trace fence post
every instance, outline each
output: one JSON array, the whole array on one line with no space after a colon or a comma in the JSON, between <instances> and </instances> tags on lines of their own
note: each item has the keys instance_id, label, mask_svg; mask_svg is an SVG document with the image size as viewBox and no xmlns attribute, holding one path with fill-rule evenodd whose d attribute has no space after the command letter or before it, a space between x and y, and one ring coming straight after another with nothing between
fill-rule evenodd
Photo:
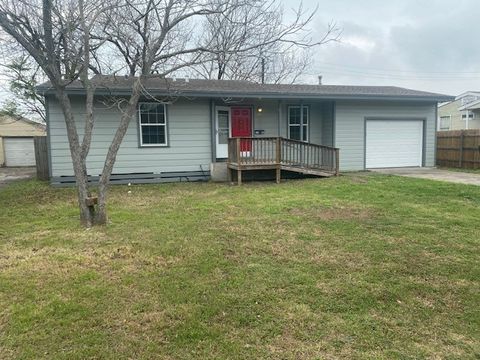
<instances>
[{"instance_id":1,"label":"fence post","mask_svg":"<svg viewBox=\"0 0 480 360\"><path fill-rule=\"evenodd\" d=\"M462 130L460 138L460 146L459 151L460 155L459 162L459 167L462 168L463 168L463 164L464 150L464 142L465 134L464 130Z\"/></svg>"},{"instance_id":2,"label":"fence post","mask_svg":"<svg viewBox=\"0 0 480 360\"><path fill-rule=\"evenodd\" d=\"M40 180L49 180L49 164L48 159L47 138L44 136L35 136L34 139L34 148L35 154L36 168L37 178Z\"/></svg>"}]
</instances>

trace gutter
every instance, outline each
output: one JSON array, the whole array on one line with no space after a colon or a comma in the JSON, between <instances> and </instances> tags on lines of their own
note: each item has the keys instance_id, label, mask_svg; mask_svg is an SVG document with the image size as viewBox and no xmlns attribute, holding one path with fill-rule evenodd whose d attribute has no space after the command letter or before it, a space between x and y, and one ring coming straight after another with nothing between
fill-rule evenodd
<instances>
[{"instance_id":1,"label":"gutter","mask_svg":"<svg viewBox=\"0 0 480 360\"><path fill-rule=\"evenodd\" d=\"M152 95L159 96L166 96L179 97L183 96L196 97L218 97L222 98L231 97L239 98L292 99L331 100L329 101L340 100L380 100L403 101L436 102L454 101L454 97L448 96L440 96L388 95L349 95L321 94L317 95L309 93L304 94L294 93L271 93L251 92L247 93L212 91L205 91L201 92L197 91L181 90L176 94L173 92L149 90ZM132 92L128 89L116 89L112 90L104 89L97 89L96 96L129 96ZM85 95L84 89L80 88L67 88L66 92L71 95ZM36 91L44 95L54 94L53 88L37 87Z\"/></svg>"}]
</instances>

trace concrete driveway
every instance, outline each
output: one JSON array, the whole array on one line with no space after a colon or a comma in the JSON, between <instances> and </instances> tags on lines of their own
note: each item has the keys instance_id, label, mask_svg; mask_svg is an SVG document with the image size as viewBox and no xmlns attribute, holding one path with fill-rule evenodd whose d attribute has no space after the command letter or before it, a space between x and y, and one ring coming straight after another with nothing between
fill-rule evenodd
<instances>
[{"instance_id":1,"label":"concrete driveway","mask_svg":"<svg viewBox=\"0 0 480 360\"><path fill-rule=\"evenodd\" d=\"M36 167L0 167L0 187L1 187L10 182L27 179L35 178L36 174Z\"/></svg>"},{"instance_id":2,"label":"concrete driveway","mask_svg":"<svg viewBox=\"0 0 480 360\"><path fill-rule=\"evenodd\" d=\"M428 179L442 181L480 186L480 174L463 172L458 171L451 171L442 169L432 168L393 168L389 169L376 169L372 171L378 172L384 174L402 176L416 178Z\"/></svg>"}]
</instances>

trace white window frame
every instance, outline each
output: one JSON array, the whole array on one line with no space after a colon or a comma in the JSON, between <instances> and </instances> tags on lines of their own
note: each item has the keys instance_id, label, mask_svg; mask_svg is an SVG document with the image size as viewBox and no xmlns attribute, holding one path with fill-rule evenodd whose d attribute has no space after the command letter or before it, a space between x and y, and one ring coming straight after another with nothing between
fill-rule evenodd
<instances>
[{"instance_id":1,"label":"white window frame","mask_svg":"<svg viewBox=\"0 0 480 360\"><path fill-rule=\"evenodd\" d=\"M169 147L168 130L168 123L167 108L166 103L152 102L138 102L138 123L140 147ZM149 105L153 104L157 106L162 105L164 109L164 119L165 119L164 123L156 123L142 124L141 119L141 105L145 105L145 104ZM143 142L143 135L142 130L143 126L161 126L165 128L165 143L145 144Z\"/></svg>"},{"instance_id":2,"label":"white window frame","mask_svg":"<svg viewBox=\"0 0 480 360\"><path fill-rule=\"evenodd\" d=\"M303 105L304 104L300 105L292 105L288 106L287 111L287 118L288 134L288 138L291 139L291 127L295 127L299 126L300 128L300 140L297 141L308 142L309 142L310 128L309 129L310 123L310 111L309 106ZM294 108L299 108L300 110L300 124L291 124L290 119L290 110ZM304 129L303 118L303 109L306 108L307 110L306 134L306 140L303 140L303 133Z\"/></svg>"},{"instance_id":3,"label":"white window frame","mask_svg":"<svg viewBox=\"0 0 480 360\"><path fill-rule=\"evenodd\" d=\"M439 119L439 130L450 130L452 123L451 118L452 120L452 116L450 115L443 115L445 116L440 116ZM442 127L442 118L448 118L449 124L448 128L447 129L443 128Z\"/></svg>"},{"instance_id":4,"label":"white window frame","mask_svg":"<svg viewBox=\"0 0 480 360\"><path fill-rule=\"evenodd\" d=\"M472 120L476 118L475 113L473 112L469 112L468 117L469 120ZM467 117L467 114L462 114L462 120L466 121Z\"/></svg>"}]
</instances>

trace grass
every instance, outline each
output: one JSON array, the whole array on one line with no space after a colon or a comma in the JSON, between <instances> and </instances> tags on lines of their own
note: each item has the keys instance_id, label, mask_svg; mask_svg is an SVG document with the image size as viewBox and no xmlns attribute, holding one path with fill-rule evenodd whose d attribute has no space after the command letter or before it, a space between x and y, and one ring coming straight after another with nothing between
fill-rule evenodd
<instances>
[{"instance_id":1,"label":"grass","mask_svg":"<svg viewBox=\"0 0 480 360\"><path fill-rule=\"evenodd\" d=\"M372 174L356 174L334 179L293 181L280 184L254 183L239 187L214 184L175 184L152 186L112 187L110 208L111 224L86 231L78 225L74 191L70 189L53 189L43 183L32 181L12 184L0 190L0 358L5 359L260 359L335 359L339 358L382 359L432 358L471 359L480 357L480 187Z\"/></svg>"}]
</instances>

